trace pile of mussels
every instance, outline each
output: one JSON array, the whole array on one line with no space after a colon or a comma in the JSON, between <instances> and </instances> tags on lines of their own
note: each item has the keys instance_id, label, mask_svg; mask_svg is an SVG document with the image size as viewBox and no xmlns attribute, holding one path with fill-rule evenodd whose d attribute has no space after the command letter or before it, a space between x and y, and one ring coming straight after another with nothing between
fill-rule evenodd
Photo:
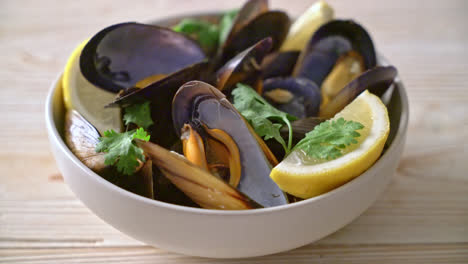
<instances>
[{"instance_id":1,"label":"pile of mussels","mask_svg":"<svg viewBox=\"0 0 468 264\"><path fill-rule=\"evenodd\" d=\"M246 209L275 206L295 202L297 198L282 192L269 176L271 169L286 153L272 140L263 141L230 103L231 92L238 82L249 85L276 107L299 118L292 123L295 141L299 140L318 123L333 116L366 89L379 96L391 85L397 73L393 66L384 67L376 65L376 55L371 38L362 26L351 20L332 20L320 26L312 35L303 50L285 50L281 48L289 32L291 21L286 12L269 10L267 0L251 0L244 4L235 16L224 42L209 50L203 49L195 39L166 27L136 23L122 23L105 28L88 41L80 55L79 68L85 79L94 86L116 94L115 99L105 107L122 107L143 101L151 101L151 117L155 122L148 130L151 136L150 142L138 142L147 158L132 176L123 175L112 166L104 165L103 153L96 153L95 148L101 136L97 129L76 111L67 111L65 127L65 137L69 147L87 166L112 183L142 196L170 203L188 206L219 209ZM283 128L281 133L288 134L287 128ZM200 168L199 163L204 164L206 169ZM218 17L210 17L217 23ZM289 99L283 101L285 94ZM184 153L186 157L176 153Z\"/></svg>"}]
</instances>

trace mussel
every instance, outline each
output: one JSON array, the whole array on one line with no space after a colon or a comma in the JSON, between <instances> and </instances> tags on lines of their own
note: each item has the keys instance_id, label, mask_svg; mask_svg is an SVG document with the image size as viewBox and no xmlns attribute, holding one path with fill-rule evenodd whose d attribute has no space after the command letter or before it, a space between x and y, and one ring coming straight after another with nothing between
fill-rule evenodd
<instances>
[{"instance_id":1,"label":"mussel","mask_svg":"<svg viewBox=\"0 0 468 264\"><path fill-rule=\"evenodd\" d=\"M216 72L217 78L217 88L226 94L230 94L231 89L238 83L241 82L258 88L257 90L261 88L261 83L260 65L263 59L271 49L272 45L272 39L269 37L260 41L234 57Z\"/></svg>"},{"instance_id":2,"label":"mussel","mask_svg":"<svg viewBox=\"0 0 468 264\"><path fill-rule=\"evenodd\" d=\"M346 56L352 56L360 58L364 70L375 67L376 63L376 56L373 43L367 31L360 25L351 20L333 20L319 28L313 35L306 47L302 52L299 58L293 73L294 76L303 77L307 78L315 82L319 87L332 70L338 61Z\"/></svg>"},{"instance_id":3,"label":"mussel","mask_svg":"<svg viewBox=\"0 0 468 264\"><path fill-rule=\"evenodd\" d=\"M300 53L299 51L287 51L283 52L279 52L271 53L266 56L262 62L261 66L261 70L263 79L266 79L274 77L286 77L291 75Z\"/></svg>"},{"instance_id":4,"label":"mussel","mask_svg":"<svg viewBox=\"0 0 468 264\"><path fill-rule=\"evenodd\" d=\"M201 62L185 68L155 82L143 88L128 89L120 93L116 99L111 105L117 104L122 106L143 101L150 101L151 111L151 116L154 123L150 128L152 142L156 143L166 148L172 146L177 139L177 137L172 128L171 102L179 87L191 80L203 80L207 81L210 79L209 75L211 68L209 62Z\"/></svg>"},{"instance_id":5,"label":"mussel","mask_svg":"<svg viewBox=\"0 0 468 264\"><path fill-rule=\"evenodd\" d=\"M187 157L204 170L213 172L211 165L221 164L221 168L228 167L229 173L228 183L264 207L286 204L287 200L285 196L275 183L269 177L271 166L260 145L247 124L239 113L219 90L209 84L198 81L192 81L183 85L178 91L174 98L172 111L175 131L187 142L185 152ZM220 161L218 157L226 157L227 162Z\"/></svg>"},{"instance_id":6,"label":"mussel","mask_svg":"<svg viewBox=\"0 0 468 264\"><path fill-rule=\"evenodd\" d=\"M294 116L299 118L303 118L313 116L317 116L319 111L321 100L320 91L316 84L308 79L304 78L299 78L290 77L286 78L272 78L265 80L263 87L263 96L277 108Z\"/></svg>"},{"instance_id":7,"label":"mussel","mask_svg":"<svg viewBox=\"0 0 468 264\"><path fill-rule=\"evenodd\" d=\"M174 152L169 151L156 144L149 142L141 142L140 140L139 145L149 157L160 169L170 181L174 184L195 202L202 207L208 209L238 210L247 209L260 208L261 206L222 180L214 176L205 170L197 166L190 162L182 156Z\"/></svg>"},{"instance_id":8,"label":"mussel","mask_svg":"<svg viewBox=\"0 0 468 264\"><path fill-rule=\"evenodd\" d=\"M94 150L99 142L100 134L86 119L77 112L73 110L68 110L65 116L65 140L70 149L80 161L81 161L89 168L100 175L105 179L127 190L149 198L154 198L153 184L152 165L151 160L146 159L146 162L141 162L135 175L130 176L119 173L114 166L105 165L105 153L98 153Z\"/></svg>"},{"instance_id":9,"label":"mussel","mask_svg":"<svg viewBox=\"0 0 468 264\"><path fill-rule=\"evenodd\" d=\"M383 94L384 91L388 89L393 82L397 74L396 68L392 66L378 66L365 72L345 86L333 99L320 110L320 117L327 119L332 117L341 110L356 97L364 91L368 90L373 93L379 95Z\"/></svg>"},{"instance_id":10,"label":"mussel","mask_svg":"<svg viewBox=\"0 0 468 264\"><path fill-rule=\"evenodd\" d=\"M136 23L123 23L111 26L104 29L91 38L82 51L80 59L80 67L83 74L90 82L101 88L114 92L135 86L140 81L150 78L146 85L162 77L173 73L181 69L199 62L205 59L205 55L197 43L184 35L162 27Z\"/></svg>"}]
</instances>

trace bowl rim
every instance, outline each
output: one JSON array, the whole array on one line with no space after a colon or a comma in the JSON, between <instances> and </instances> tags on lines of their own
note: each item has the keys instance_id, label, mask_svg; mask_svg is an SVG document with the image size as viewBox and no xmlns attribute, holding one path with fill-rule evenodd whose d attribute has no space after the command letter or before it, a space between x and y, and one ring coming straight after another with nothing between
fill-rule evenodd
<instances>
[{"instance_id":1,"label":"bowl rim","mask_svg":"<svg viewBox=\"0 0 468 264\"><path fill-rule=\"evenodd\" d=\"M380 166L384 162L391 159L391 153L397 151L397 147L404 138L408 126L409 114L409 104L406 90L398 74L394 83L394 89L398 89L401 102L401 114L398 129L391 144L385 152L372 166L360 175L346 183L332 190L320 195L300 201L294 203L271 207L248 210L222 210L198 208L172 204L152 199L135 194L120 187L106 180L82 163L70 150L59 133L54 120L54 96L58 89L61 89L62 71L56 78L49 89L45 104L45 111L46 127L50 138L51 144L57 145L61 152L78 167L90 176L99 184L113 192L116 192L127 198L142 202L150 206L162 207L170 210L203 215L229 215L242 216L272 213L280 211L290 210L323 200L330 199L330 197L355 187L363 182L368 178L374 175L374 173ZM381 65L387 65L388 61L384 57L379 54L378 58ZM171 16L173 17L161 18L161 21L175 19L179 16ZM192 15L197 16L197 14Z\"/></svg>"}]
</instances>

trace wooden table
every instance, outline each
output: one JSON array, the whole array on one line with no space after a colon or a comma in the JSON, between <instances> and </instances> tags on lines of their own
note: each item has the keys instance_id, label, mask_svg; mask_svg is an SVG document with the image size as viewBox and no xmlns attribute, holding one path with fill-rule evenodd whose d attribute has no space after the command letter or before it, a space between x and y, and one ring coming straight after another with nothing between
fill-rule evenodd
<instances>
[{"instance_id":1,"label":"wooden table","mask_svg":"<svg viewBox=\"0 0 468 264\"><path fill-rule=\"evenodd\" d=\"M363 23L372 34L377 47L396 65L407 88L410 99L411 117L406 149L397 172L388 188L376 203L359 218L341 230L313 244L289 252L255 259L218 261L183 256L147 246L126 236L108 225L91 213L74 195L63 181L49 150L44 121L44 101L50 84L62 69L70 53L77 44L105 26L124 21L145 21L186 12L234 8L240 5L235 0L213 1L31 1L1 0L0 5L0 81L2 85L0 92L0 263L273 263L468 263L468 32L468 1L362 1L331 1L338 17L352 17ZM301 13L313 0L272 1L272 7L287 9L293 17Z\"/></svg>"}]
</instances>

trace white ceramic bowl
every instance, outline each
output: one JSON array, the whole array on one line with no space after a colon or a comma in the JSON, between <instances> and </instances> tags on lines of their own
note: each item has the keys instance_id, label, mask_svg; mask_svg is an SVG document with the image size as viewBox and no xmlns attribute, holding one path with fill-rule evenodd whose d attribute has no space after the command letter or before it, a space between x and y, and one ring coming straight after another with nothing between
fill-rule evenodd
<instances>
[{"instance_id":1,"label":"white ceramic bowl","mask_svg":"<svg viewBox=\"0 0 468 264\"><path fill-rule=\"evenodd\" d=\"M46 103L46 124L51 147L59 169L62 173L66 182L81 201L98 216L117 229L130 236L153 246L171 251L189 255L218 258L237 258L258 256L276 253L293 249L311 243L328 235L343 227L364 212L377 198L382 192L390 180L396 169L405 143L408 119L408 99L402 83L398 80L388 101L391 126L391 132L388 140L389 146L377 162L363 174L342 186L320 196L292 204L270 208L240 211L222 211L192 208L170 204L142 197L120 188L105 180L85 166L69 149L62 138L64 108L59 77L52 85Z\"/></svg>"}]
</instances>

